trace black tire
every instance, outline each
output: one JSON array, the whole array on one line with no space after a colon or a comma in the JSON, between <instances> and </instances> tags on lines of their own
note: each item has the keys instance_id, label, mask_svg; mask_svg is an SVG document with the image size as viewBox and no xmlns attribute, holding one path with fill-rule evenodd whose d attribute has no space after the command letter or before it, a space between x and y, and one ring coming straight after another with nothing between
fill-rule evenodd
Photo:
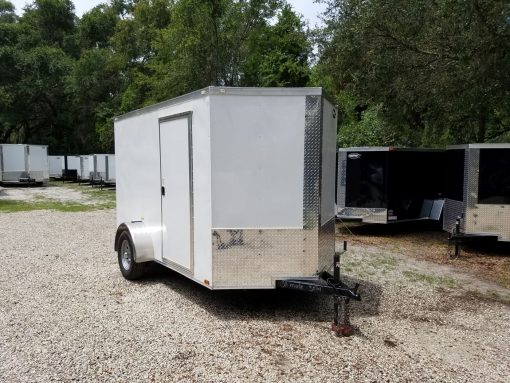
<instances>
[{"instance_id":1,"label":"black tire","mask_svg":"<svg viewBox=\"0 0 510 383\"><path fill-rule=\"evenodd\" d=\"M120 270L123 276L128 280L135 280L139 279L143 276L145 268L145 263L135 263L135 257L136 251L129 232L126 230L121 233L119 237L118 248L118 261Z\"/></svg>"}]
</instances>

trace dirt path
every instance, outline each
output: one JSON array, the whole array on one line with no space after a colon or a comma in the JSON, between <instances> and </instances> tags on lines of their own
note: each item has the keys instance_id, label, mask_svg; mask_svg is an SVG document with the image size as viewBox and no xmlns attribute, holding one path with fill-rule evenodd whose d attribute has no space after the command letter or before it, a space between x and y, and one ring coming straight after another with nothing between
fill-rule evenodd
<instances>
[{"instance_id":1,"label":"dirt path","mask_svg":"<svg viewBox=\"0 0 510 383\"><path fill-rule=\"evenodd\" d=\"M365 248L374 252L389 253L403 261L406 267L422 269L427 273L452 274L466 286L472 285L484 291L500 291L500 288L510 289L510 243L505 243L487 240L478 240L463 244L460 257L453 259L449 256L453 253L453 245L448 243L447 234L439 228L425 225L391 226L349 226L338 222L337 229L339 240L347 240L351 245Z\"/></svg>"}]
</instances>

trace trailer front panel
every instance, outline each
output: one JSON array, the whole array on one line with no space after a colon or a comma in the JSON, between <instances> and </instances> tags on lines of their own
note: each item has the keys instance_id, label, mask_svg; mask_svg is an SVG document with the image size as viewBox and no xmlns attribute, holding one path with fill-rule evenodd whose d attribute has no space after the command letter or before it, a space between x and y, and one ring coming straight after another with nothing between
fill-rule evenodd
<instances>
[{"instance_id":1,"label":"trailer front panel","mask_svg":"<svg viewBox=\"0 0 510 383\"><path fill-rule=\"evenodd\" d=\"M338 150L337 173L337 214L340 219L351 219L360 220L367 223L378 223L385 224L391 222L417 220L439 220L444 202L444 172L445 152L441 150L425 149L415 149L384 147L361 147L359 148L343 148Z\"/></svg>"},{"instance_id":2,"label":"trailer front panel","mask_svg":"<svg viewBox=\"0 0 510 383\"><path fill-rule=\"evenodd\" d=\"M105 176L104 180L105 182L114 184L116 175L115 174L115 155L111 154L105 156Z\"/></svg>"},{"instance_id":3,"label":"trailer front panel","mask_svg":"<svg viewBox=\"0 0 510 383\"><path fill-rule=\"evenodd\" d=\"M510 144L471 144L448 147L448 172L449 178L446 195L445 206L445 215L443 223L443 229L451 233L455 230L457 220L459 220L459 228L462 234L473 236L493 236L502 241L510 241Z\"/></svg>"},{"instance_id":4,"label":"trailer front panel","mask_svg":"<svg viewBox=\"0 0 510 383\"><path fill-rule=\"evenodd\" d=\"M19 182L20 178L25 178L28 174L28 161L27 146L19 144L1 144L1 150L2 182Z\"/></svg>"},{"instance_id":5,"label":"trailer front panel","mask_svg":"<svg viewBox=\"0 0 510 383\"><path fill-rule=\"evenodd\" d=\"M28 163L28 169L29 177L34 180L38 183L47 183L49 180L49 167L47 151L47 146L33 145L27 145Z\"/></svg>"},{"instance_id":6,"label":"trailer front panel","mask_svg":"<svg viewBox=\"0 0 510 383\"><path fill-rule=\"evenodd\" d=\"M80 180L84 181L85 180L89 180L90 176L90 172L89 157L88 155L81 155L80 158Z\"/></svg>"},{"instance_id":7,"label":"trailer front panel","mask_svg":"<svg viewBox=\"0 0 510 383\"><path fill-rule=\"evenodd\" d=\"M5 183L47 183L49 179L49 169L47 151L47 146L35 145L11 144L2 144L0 147L0 153L1 181Z\"/></svg>"},{"instance_id":8,"label":"trailer front panel","mask_svg":"<svg viewBox=\"0 0 510 383\"><path fill-rule=\"evenodd\" d=\"M52 178L61 178L62 176L63 165L62 167L63 160L63 156L48 156L49 170L49 176Z\"/></svg>"}]
</instances>

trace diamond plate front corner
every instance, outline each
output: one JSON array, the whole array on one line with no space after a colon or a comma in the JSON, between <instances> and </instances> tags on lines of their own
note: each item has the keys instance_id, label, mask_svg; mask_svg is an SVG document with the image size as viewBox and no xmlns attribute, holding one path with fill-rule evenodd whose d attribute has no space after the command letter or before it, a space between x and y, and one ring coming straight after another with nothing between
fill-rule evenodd
<instances>
[{"instance_id":1,"label":"diamond plate front corner","mask_svg":"<svg viewBox=\"0 0 510 383\"><path fill-rule=\"evenodd\" d=\"M320 180L321 162L322 116L321 112L322 106L322 96L306 96L305 121L304 154L304 178L303 201L303 228L306 230L317 229L319 222L320 200Z\"/></svg>"},{"instance_id":2,"label":"diamond plate front corner","mask_svg":"<svg viewBox=\"0 0 510 383\"><path fill-rule=\"evenodd\" d=\"M274 279L280 277L299 277L313 275L317 268L317 235L310 235L311 231L299 229L214 229L212 233L213 281L213 288L269 288L274 287Z\"/></svg>"}]
</instances>

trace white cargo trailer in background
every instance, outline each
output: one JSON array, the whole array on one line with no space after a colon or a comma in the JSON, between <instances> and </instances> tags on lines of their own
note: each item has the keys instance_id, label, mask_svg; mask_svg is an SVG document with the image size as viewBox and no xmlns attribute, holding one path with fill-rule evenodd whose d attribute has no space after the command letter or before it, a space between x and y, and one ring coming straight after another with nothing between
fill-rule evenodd
<instances>
[{"instance_id":1,"label":"white cargo trailer in background","mask_svg":"<svg viewBox=\"0 0 510 383\"><path fill-rule=\"evenodd\" d=\"M115 184L116 180L115 165L115 155L111 154L109 154L108 156L107 154L105 161L106 161L105 168L106 168L104 182L108 184Z\"/></svg>"},{"instance_id":2,"label":"white cargo trailer in background","mask_svg":"<svg viewBox=\"0 0 510 383\"><path fill-rule=\"evenodd\" d=\"M49 177L52 178L58 179L62 178L62 172L63 168L62 166L63 156L48 156L49 168Z\"/></svg>"},{"instance_id":3,"label":"white cargo trailer in background","mask_svg":"<svg viewBox=\"0 0 510 383\"><path fill-rule=\"evenodd\" d=\"M91 154L89 157L89 161L90 175L89 180L93 183L115 183L115 155L111 154Z\"/></svg>"},{"instance_id":4,"label":"white cargo trailer in background","mask_svg":"<svg viewBox=\"0 0 510 383\"><path fill-rule=\"evenodd\" d=\"M80 158L80 180L82 181L86 181L90 179L90 172L89 157L91 156L85 155L81 155Z\"/></svg>"},{"instance_id":5,"label":"white cargo trailer in background","mask_svg":"<svg viewBox=\"0 0 510 383\"><path fill-rule=\"evenodd\" d=\"M62 156L63 178L66 180L77 181L81 178L81 161L80 156L70 155Z\"/></svg>"},{"instance_id":6,"label":"white cargo trailer in background","mask_svg":"<svg viewBox=\"0 0 510 383\"><path fill-rule=\"evenodd\" d=\"M228 88L211 87L123 115L115 120L115 149L117 160L117 231L115 243L120 269L127 279L140 277L143 262L156 261L211 289L295 288L288 278L309 278L331 267L335 251L335 203L336 109L324 96L321 88Z\"/></svg>"},{"instance_id":7,"label":"white cargo trailer in background","mask_svg":"<svg viewBox=\"0 0 510 383\"><path fill-rule=\"evenodd\" d=\"M49 179L49 168L47 150L47 146L18 144L0 144L0 171L1 177L0 181L3 183L39 183L46 184Z\"/></svg>"}]
</instances>

